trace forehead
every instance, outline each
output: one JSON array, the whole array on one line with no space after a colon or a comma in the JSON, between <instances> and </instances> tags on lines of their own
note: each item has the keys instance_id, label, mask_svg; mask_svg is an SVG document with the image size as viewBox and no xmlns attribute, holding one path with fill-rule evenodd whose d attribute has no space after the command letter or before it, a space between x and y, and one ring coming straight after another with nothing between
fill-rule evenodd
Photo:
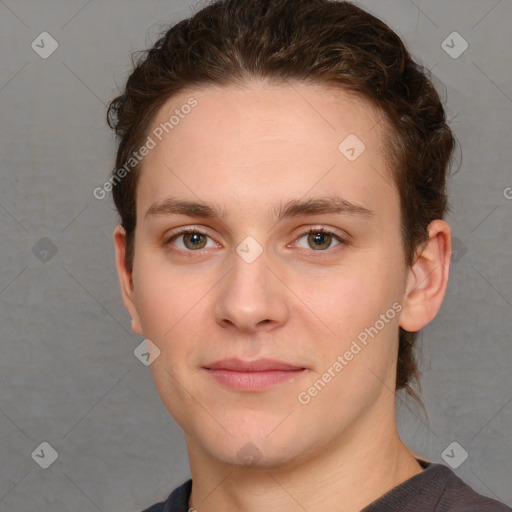
<instances>
[{"instance_id":1,"label":"forehead","mask_svg":"<svg viewBox=\"0 0 512 512\"><path fill-rule=\"evenodd\" d=\"M332 86L291 82L281 85L273 85L260 81L253 81L238 85L216 86L212 85L180 92L169 100L158 112L153 122L152 130L162 130L171 119L173 126L169 130L178 145L178 139L185 138L191 142L200 142L198 149L204 148L208 153L218 147L213 141L218 133L232 136L226 143L245 143L245 150L250 149L251 141L294 140L336 151L339 143L345 135L352 133L366 139L368 149L379 149L381 135L385 125L382 114L361 96ZM173 142L164 130L163 137L169 139L167 143L172 146ZM187 107L193 98L197 105L192 109ZM224 146L218 150L226 151Z\"/></svg>"},{"instance_id":2,"label":"forehead","mask_svg":"<svg viewBox=\"0 0 512 512\"><path fill-rule=\"evenodd\" d=\"M324 193L340 187L351 193L356 201L379 191L395 202L392 178L383 156L382 143L386 127L382 116L368 101L339 89L301 83L274 85L254 81L243 85L211 86L183 91L171 98L159 111L148 133L157 144L143 161L136 202L160 201L171 193L191 197L195 195L212 198L224 195L247 205L257 202L271 202L289 193L291 200L301 196L313 189L321 189Z\"/></svg>"}]
</instances>

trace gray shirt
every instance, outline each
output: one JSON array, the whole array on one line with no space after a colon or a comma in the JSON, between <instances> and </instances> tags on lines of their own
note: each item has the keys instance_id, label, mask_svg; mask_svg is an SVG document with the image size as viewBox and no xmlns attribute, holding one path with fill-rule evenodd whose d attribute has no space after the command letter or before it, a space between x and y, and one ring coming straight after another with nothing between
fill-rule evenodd
<instances>
[{"instance_id":1,"label":"gray shirt","mask_svg":"<svg viewBox=\"0 0 512 512\"><path fill-rule=\"evenodd\" d=\"M479 494L466 484L450 469L444 465L417 460L425 470L400 484L363 509L361 512L501 512L512 511L511 508L493 499L485 497ZM142 512L189 512L188 503L191 491L192 483L191 479L175 489L165 501L155 504Z\"/></svg>"}]
</instances>

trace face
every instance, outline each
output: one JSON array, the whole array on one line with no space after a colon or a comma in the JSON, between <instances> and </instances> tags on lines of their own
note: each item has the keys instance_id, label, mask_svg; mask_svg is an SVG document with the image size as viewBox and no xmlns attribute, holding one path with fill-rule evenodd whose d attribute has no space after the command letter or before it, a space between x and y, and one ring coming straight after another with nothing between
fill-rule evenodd
<instances>
[{"instance_id":1,"label":"face","mask_svg":"<svg viewBox=\"0 0 512 512\"><path fill-rule=\"evenodd\" d=\"M385 127L375 109L341 91L313 85L273 86L255 82L243 87L207 87L173 97L160 111L150 133L156 144L145 158L137 190L137 221L133 270L124 297L136 332L149 339L160 351L150 368L163 403L185 431L189 445L219 461L238 464L248 457L259 465L284 466L341 443L356 432L366 432L392 417L399 326L405 315L403 304L411 272L404 260L401 237L399 198L381 148ZM189 112L167 133L156 130L178 110ZM198 102L194 109L181 109L193 97Z\"/></svg>"}]
</instances>

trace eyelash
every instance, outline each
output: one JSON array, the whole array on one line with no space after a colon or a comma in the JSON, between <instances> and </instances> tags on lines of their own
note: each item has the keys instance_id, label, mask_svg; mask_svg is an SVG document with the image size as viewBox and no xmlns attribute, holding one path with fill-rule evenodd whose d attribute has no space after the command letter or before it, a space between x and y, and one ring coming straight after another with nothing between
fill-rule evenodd
<instances>
[{"instance_id":1,"label":"eyelash","mask_svg":"<svg viewBox=\"0 0 512 512\"><path fill-rule=\"evenodd\" d=\"M331 236L340 243L338 245L345 245L349 242L344 238L332 231L323 227L318 228L312 228L300 234L294 241L294 243L306 236L313 234L325 234ZM187 234L198 234L206 237L211 238L205 231L197 228L188 228L172 234L164 240L163 244L166 246L181 236ZM178 249L173 249L179 252L196 253L194 252L200 253L203 249L194 250L184 249L186 250ZM329 248L317 250L310 249L310 252L323 253L334 250L330 246Z\"/></svg>"}]
</instances>

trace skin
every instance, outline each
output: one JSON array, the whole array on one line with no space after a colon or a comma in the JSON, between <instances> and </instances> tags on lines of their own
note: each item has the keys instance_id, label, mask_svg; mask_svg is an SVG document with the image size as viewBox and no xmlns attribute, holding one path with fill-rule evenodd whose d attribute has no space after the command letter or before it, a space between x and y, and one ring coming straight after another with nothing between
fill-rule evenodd
<instances>
[{"instance_id":1,"label":"skin","mask_svg":"<svg viewBox=\"0 0 512 512\"><path fill-rule=\"evenodd\" d=\"M193 482L190 506L201 512L228 511L321 510L334 512L359 510L423 469L398 435L395 421L395 378L399 326L410 331L420 330L436 316L446 291L451 251L450 228L440 219L429 225L429 241L419 249L413 267L406 266L401 238L399 198L381 149L385 125L379 114L364 100L318 85L271 85L257 81L238 86L197 88L172 98L159 111L154 127L165 121L193 95L199 105L145 157L136 196L137 218L133 272L125 266L125 232L117 226L114 238L123 301L131 316L133 331L151 340L161 352L149 368L164 405L185 432ZM245 359L275 358L307 369L299 375L262 392L240 392L220 386L203 367L210 362L229 357ZM306 406L296 399L326 372L364 329L373 325L397 302L403 308ZM287 218L277 222L273 210L286 201L335 195L374 212L371 216L327 213ZM146 213L151 206L171 196L187 200L215 202L227 212L222 219ZM349 134L356 134L367 147L355 161L349 161L337 148ZM235 250L248 235L255 239L264 252L249 264ZM209 236L198 238L202 248L197 250L186 235L167 241L177 228L198 227ZM308 228L329 229L346 240L308 238ZM255 463L247 466L240 457L252 442Z\"/></svg>"}]
</instances>

